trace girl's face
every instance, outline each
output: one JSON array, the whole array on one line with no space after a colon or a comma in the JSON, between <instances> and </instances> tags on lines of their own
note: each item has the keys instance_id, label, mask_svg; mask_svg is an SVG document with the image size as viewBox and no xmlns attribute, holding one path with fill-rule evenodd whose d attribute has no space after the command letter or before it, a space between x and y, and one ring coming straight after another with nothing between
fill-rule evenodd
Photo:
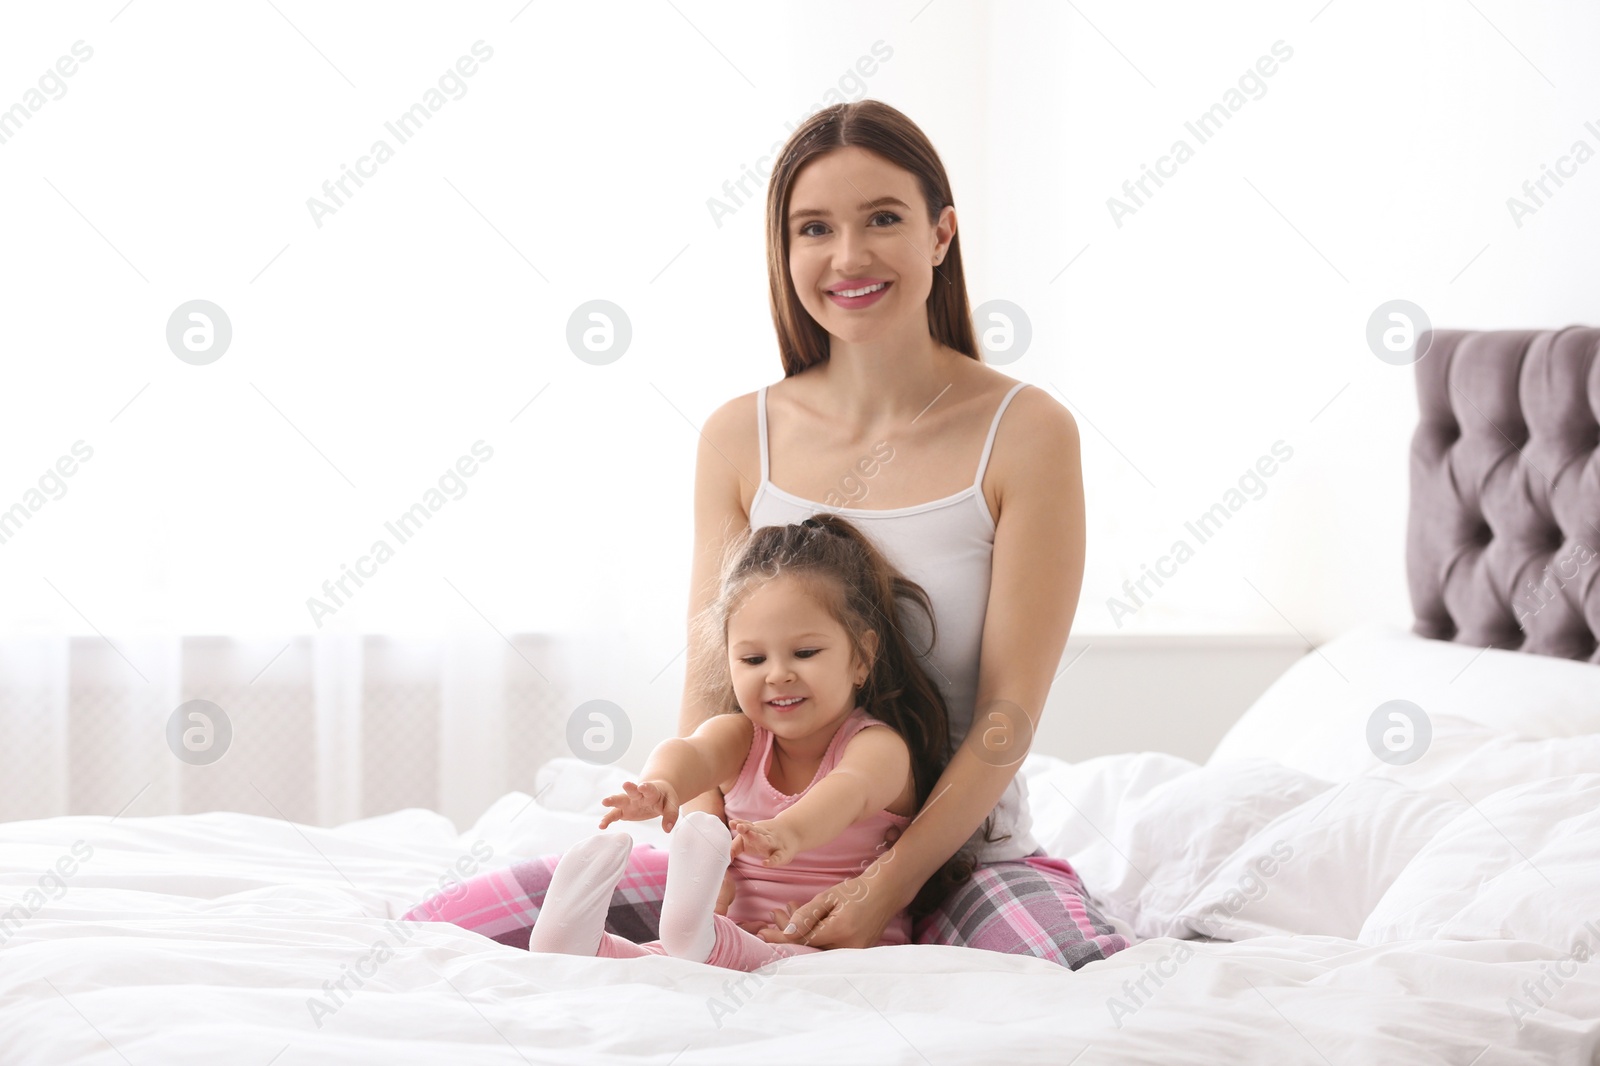
<instances>
[{"instance_id":1,"label":"girl's face","mask_svg":"<svg viewBox=\"0 0 1600 1066\"><path fill-rule=\"evenodd\" d=\"M753 590L730 619L728 630L730 671L740 709L756 723L785 739L799 740L832 731L855 707L853 688L866 681L868 666L854 653L845 629L793 578L785 574ZM870 651L876 653L876 633L869 633L865 641ZM800 696L799 702L787 707L774 702Z\"/></svg>"},{"instance_id":2,"label":"girl's face","mask_svg":"<svg viewBox=\"0 0 1600 1066\"><path fill-rule=\"evenodd\" d=\"M946 205L935 226L927 223L926 204L913 174L860 147L845 147L820 156L807 163L793 181L787 218L790 272L801 304L829 334L848 341L863 341L905 330L926 329L926 303L932 287L935 263L942 260L955 233L955 209ZM883 292L852 299L829 294L840 289L859 289L886 282Z\"/></svg>"}]
</instances>

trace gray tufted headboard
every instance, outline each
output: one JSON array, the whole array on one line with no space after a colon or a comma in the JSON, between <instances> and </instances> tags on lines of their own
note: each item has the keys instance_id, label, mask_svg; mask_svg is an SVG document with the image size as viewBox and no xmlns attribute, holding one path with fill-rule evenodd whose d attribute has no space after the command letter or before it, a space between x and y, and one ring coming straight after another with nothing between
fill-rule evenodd
<instances>
[{"instance_id":1,"label":"gray tufted headboard","mask_svg":"<svg viewBox=\"0 0 1600 1066\"><path fill-rule=\"evenodd\" d=\"M1415 634L1425 637L1600 663L1600 429L1600 329L1571 327L1556 331L1433 331L1418 338L1423 357L1415 364L1420 418L1411 444L1406 560Z\"/></svg>"}]
</instances>

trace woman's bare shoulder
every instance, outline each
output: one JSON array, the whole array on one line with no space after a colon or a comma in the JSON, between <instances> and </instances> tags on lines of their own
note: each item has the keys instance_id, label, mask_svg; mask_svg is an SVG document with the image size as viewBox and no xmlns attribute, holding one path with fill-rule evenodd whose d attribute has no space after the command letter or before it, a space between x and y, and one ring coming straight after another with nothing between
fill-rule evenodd
<instances>
[{"instance_id":1,"label":"woman's bare shoulder","mask_svg":"<svg viewBox=\"0 0 1600 1066\"><path fill-rule=\"evenodd\" d=\"M1076 422L1068 407L1057 399L1049 387L1029 383L1031 387L1020 389L1013 397L1002 422L1002 432L1007 422L1016 422L1021 432L1018 436L1039 433L1047 435L1076 434ZM1006 389L1019 382L998 374L1007 383Z\"/></svg>"},{"instance_id":2,"label":"woman's bare shoulder","mask_svg":"<svg viewBox=\"0 0 1600 1066\"><path fill-rule=\"evenodd\" d=\"M758 391L753 391L728 399L709 414L699 430L703 460L720 478L725 479L729 492L735 484L741 509L747 518L750 505L761 478L757 410Z\"/></svg>"},{"instance_id":3,"label":"woman's bare shoulder","mask_svg":"<svg viewBox=\"0 0 1600 1066\"><path fill-rule=\"evenodd\" d=\"M756 389L728 399L707 416L701 433L714 438L718 444L724 442L735 444L746 442L754 449L758 441L758 405L760 401L760 390ZM809 403L814 394L814 386L807 374L787 377L766 386L769 411L775 399L783 403Z\"/></svg>"},{"instance_id":4,"label":"woman's bare shoulder","mask_svg":"<svg viewBox=\"0 0 1600 1066\"><path fill-rule=\"evenodd\" d=\"M727 399L707 416L701 430L703 434L727 440L737 436L740 431L747 430L753 440L755 433L754 421L758 391L752 391Z\"/></svg>"},{"instance_id":5,"label":"woman's bare shoulder","mask_svg":"<svg viewBox=\"0 0 1600 1066\"><path fill-rule=\"evenodd\" d=\"M1034 385L1017 391L1007 408L997 431L985 480L992 484L999 509L1003 509L1007 490L1025 489L1041 482L1040 474L1047 470L1081 477L1080 441L1076 420L1067 406L1058 400L1046 386Z\"/></svg>"},{"instance_id":6,"label":"woman's bare shoulder","mask_svg":"<svg viewBox=\"0 0 1600 1066\"><path fill-rule=\"evenodd\" d=\"M974 400L977 407L992 414L1008 392L1020 384L1032 386L1016 390L1002 420L1002 427L1011 422L1022 422L1025 428L1048 429L1050 418L1071 417L1066 407L1057 400L1048 386L1030 383L1008 376L989 364L973 360L962 360L967 378L965 392Z\"/></svg>"}]
</instances>

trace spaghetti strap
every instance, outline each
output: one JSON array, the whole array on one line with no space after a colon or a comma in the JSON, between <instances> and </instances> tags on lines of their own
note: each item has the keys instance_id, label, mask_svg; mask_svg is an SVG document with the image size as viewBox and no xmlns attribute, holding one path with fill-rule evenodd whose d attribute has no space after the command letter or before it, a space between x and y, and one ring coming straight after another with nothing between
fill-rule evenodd
<instances>
[{"instance_id":1,"label":"spaghetti strap","mask_svg":"<svg viewBox=\"0 0 1600 1066\"><path fill-rule=\"evenodd\" d=\"M980 490L990 456L994 439L1002 416L1015 394L1029 383L1025 382L1018 382L1011 388L1003 399L992 421L980 460L973 485Z\"/></svg>"},{"instance_id":2,"label":"spaghetti strap","mask_svg":"<svg viewBox=\"0 0 1600 1066\"><path fill-rule=\"evenodd\" d=\"M760 476L763 483L769 481L769 464L766 401L767 385L762 385L758 392L758 430L760 454Z\"/></svg>"}]
</instances>

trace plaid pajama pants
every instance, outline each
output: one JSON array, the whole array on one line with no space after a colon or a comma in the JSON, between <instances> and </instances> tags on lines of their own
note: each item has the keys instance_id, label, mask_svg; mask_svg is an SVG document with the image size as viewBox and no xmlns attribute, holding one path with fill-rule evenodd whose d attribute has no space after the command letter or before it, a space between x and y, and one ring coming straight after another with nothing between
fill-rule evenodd
<instances>
[{"instance_id":1,"label":"plaid pajama pants","mask_svg":"<svg viewBox=\"0 0 1600 1066\"><path fill-rule=\"evenodd\" d=\"M969 882L954 890L940 908L917 921L912 931L914 943L960 946L1039 957L1074 970L1130 946L1096 908L1075 870L1063 859L1047 856L1042 848L1027 857L979 865ZM449 921L509 946L526 949L559 855L546 855L480 874L449 894L438 894L404 914L402 921ZM638 944L657 940L666 879L668 852L648 844L635 845L612 899L605 930Z\"/></svg>"}]
</instances>

